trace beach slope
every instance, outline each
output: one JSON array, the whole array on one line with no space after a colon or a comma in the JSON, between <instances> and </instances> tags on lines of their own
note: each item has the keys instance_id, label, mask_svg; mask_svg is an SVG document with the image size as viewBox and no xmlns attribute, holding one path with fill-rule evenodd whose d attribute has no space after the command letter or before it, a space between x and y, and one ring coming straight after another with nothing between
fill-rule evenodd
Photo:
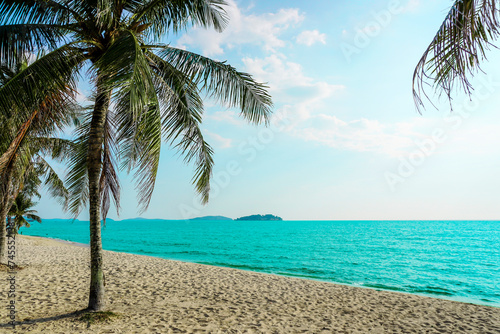
<instances>
[{"instance_id":1,"label":"beach slope","mask_svg":"<svg viewBox=\"0 0 500 334\"><path fill-rule=\"evenodd\" d=\"M120 315L109 322L93 324L82 321L73 313L86 308L89 280L89 256L87 248L41 238L20 236L15 240L18 253L16 261L23 269L16 274L16 307L18 324L14 331L8 324L7 272L1 271L0 301L5 304L0 306L0 333L380 333L500 333L500 308L488 307L391 292L372 290L320 282L168 260L144 256L105 251L107 309Z\"/></svg>"}]
</instances>

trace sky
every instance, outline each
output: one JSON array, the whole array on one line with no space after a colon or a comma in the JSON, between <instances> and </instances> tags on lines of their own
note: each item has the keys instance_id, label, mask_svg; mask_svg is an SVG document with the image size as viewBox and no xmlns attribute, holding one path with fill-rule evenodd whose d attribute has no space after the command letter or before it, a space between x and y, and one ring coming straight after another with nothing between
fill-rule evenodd
<instances>
[{"instance_id":1,"label":"sky","mask_svg":"<svg viewBox=\"0 0 500 334\"><path fill-rule=\"evenodd\" d=\"M122 198L120 214L111 208L108 218L125 219L139 216L147 218L184 219L209 215L221 215L235 218L252 214L276 214L287 220L464 220L500 218L500 115L498 107L500 100L500 50L491 50L479 73L472 80L475 90L470 98L458 91L454 95L452 112L446 99L430 94L434 106L429 101L421 116L416 110L412 94L412 75L415 67L453 2L440 0L300 1L228 0L229 24L223 33L196 28L174 35L165 36L164 42L231 64L240 71L248 72L258 81L267 83L274 102L273 118L269 127L250 125L240 116L237 109L229 109L207 99L202 130L215 151L215 164L210 203L203 206L191 183L195 165L186 165L179 154L166 143L163 147L155 190L148 211L139 213L132 176L121 173ZM65 218L69 217L53 199L44 194L36 208L43 218ZM80 88L82 97L89 93L83 82ZM89 219L85 211L79 218Z\"/></svg>"}]
</instances>

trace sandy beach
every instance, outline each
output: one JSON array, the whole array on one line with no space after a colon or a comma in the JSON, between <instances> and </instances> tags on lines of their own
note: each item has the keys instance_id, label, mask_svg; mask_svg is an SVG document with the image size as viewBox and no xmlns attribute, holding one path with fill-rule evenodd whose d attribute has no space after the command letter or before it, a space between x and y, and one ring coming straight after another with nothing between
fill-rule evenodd
<instances>
[{"instance_id":1,"label":"sandy beach","mask_svg":"<svg viewBox=\"0 0 500 334\"><path fill-rule=\"evenodd\" d=\"M334 284L161 259L157 258L105 251L107 309L120 315L109 322L89 325L74 313L87 307L89 253L87 248L43 238L21 236L16 239L18 254L15 263L24 268L16 274L16 307L18 324L14 330L8 324L7 272L1 271L0 299L4 305L0 306L0 333L380 333L500 333L500 309L406 294L344 286Z\"/></svg>"}]
</instances>

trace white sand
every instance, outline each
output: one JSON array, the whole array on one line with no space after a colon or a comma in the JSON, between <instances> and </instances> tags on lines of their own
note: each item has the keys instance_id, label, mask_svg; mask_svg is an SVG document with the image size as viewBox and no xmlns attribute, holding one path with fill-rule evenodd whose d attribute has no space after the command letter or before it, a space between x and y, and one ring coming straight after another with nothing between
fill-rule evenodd
<instances>
[{"instance_id":1,"label":"white sand","mask_svg":"<svg viewBox=\"0 0 500 334\"><path fill-rule=\"evenodd\" d=\"M391 292L379 291L231 269L172 261L150 257L105 251L105 261L107 309L121 315L110 322L89 325L71 313L86 308L89 279L89 249L47 239L22 236L17 239L18 256L17 263L25 268L16 274L16 288L18 295L16 302L17 318L22 323L14 330L8 326L7 271L0 272L0 326L0 333L379 333L500 333L500 308L488 307Z\"/></svg>"}]
</instances>

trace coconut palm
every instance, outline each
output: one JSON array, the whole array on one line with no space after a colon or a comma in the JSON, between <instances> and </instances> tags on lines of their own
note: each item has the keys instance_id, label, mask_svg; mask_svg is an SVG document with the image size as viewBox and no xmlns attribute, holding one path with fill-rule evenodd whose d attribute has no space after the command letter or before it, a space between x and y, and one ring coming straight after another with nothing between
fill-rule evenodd
<instances>
[{"instance_id":1,"label":"coconut palm","mask_svg":"<svg viewBox=\"0 0 500 334\"><path fill-rule=\"evenodd\" d=\"M63 159L71 146L67 140L52 137L57 131L69 125L73 119L78 115L68 91L63 90L44 99L40 105L32 107L27 118L22 116L27 112L13 109L3 110L0 114L0 150L2 154L0 158L0 263L5 262L6 228L6 220L7 214L19 193L25 187L25 179L36 170L39 178L43 175L50 194L64 201L67 197L67 193L62 182L42 156L49 154L56 160ZM0 88L5 85L28 67L29 62L26 57L18 57L14 67L7 66L4 62L0 67Z\"/></svg>"},{"instance_id":2,"label":"coconut palm","mask_svg":"<svg viewBox=\"0 0 500 334\"><path fill-rule=\"evenodd\" d=\"M0 136L1 145L9 144L2 148L2 154L0 158L0 176L6 169L16 153L20 145L30 131L33 125L37 125L37 132L52 133L56 128L60 128L67 125L68 117L68 109L75 110L76 105L73 104L74 97L74 92L69 87L59 90L54 94L44 96L40 103L33 102L27 109L20 110L13 107L2 110L0 114L3 130ZM17 55L8 62L0 62L0 86L6 86L8 82L27 69L31 62L28 55ZM44 53L40 53L36 58L38 59L42 57ZM9 127L10 131L4 132ZM12 130L16 132L14 137Z\"/></svg>"},{"instance_id":3,"label":"coconut palm","mask_svg":"<svg viewBox=\"0 0 500 334\"><path fill-rule=\"evenodd\" d=\"M17 234L20 228L24 226L26 227L30 227L30 221L35 221L42 224L42 219L37 215L37 211L32 209L37 203L32 201L32 198L28 196L25 192L21 192L16 198L8 214L8 218L13 226L13 233Z\"/></svg>"},{"instance_id":4,"label":"coconut palm","mask_svg":"<svg viewBox=\"0 0 500 334\"><path fill-rule=\"evenodd\" d=\"M88 203L90 218L91 277L88 309L98 311L104 308L104 279L101 237L101 218L105 218L110 199L119 207L119 185L117 175L117 161L128 171L135 170L139 203L144 211L147 207L152 194L159 161L162 139L173 145L184 155L186 162L194 161L197 167L192 181L204 204L208 201L213 163L212 150L205 140L199 127L203 112L202 93L229 107L239 107L244 118L253 123L267 122L271 112L271 100L264 85L256 82L249 74L240 72L228 64L161 43L163 37L194 25L222 30L228 19L223 7L227 4L222 0L89 0L85 1L65 0L2 0L0 4L0 60L9 63L15 54L25 54L45 47L48 53L0 90L0 109L13 104L18 108L27 107L26 101L36 101L67 87L74 88L76 76L84 70L94 89L93 108L78 131L79 137L67 183L72 197L70 208L76 216Z\"/></svg>"},{"instance_id":5,"label":"coconut palm","mask_svg":"<svg viewBox=\"0 0 500 334\"><path fill-rule=\"evenodd\" d=\"M45 158L47 156L58 162L64 161L72 148L72 144L67 140L56 138L37 137L32 134L27 141L22 144L14 158L7 174L8 178L2 178L0 197L0 231L2 232L0 236L0 263L4 263L5 259L6 233L6 218L9 211L20 193L38 195L38 187L45 187L49 195L55 198L65 207L68 199L68 192L63 182L58 175Z\"/></svg>"},{"instance_id":6,"label":"coconut palm","mask_svg":"<svg viewBox=\"0 0 500 334\"><path fill-rule=\"evenodd\" d=\"M420 109L423 105L422 96L428 97L423 87L428 83L440 93L444 92L450 101L455 87L463 90L470 95L472 91L470 79L480 68L480 63L486 59L486 52L498 36L500 31L499 9L496 0L456 0L434 38L426 49L415 70L413 78L413 92L416 105Z\"/></svg>"}]
</instances>

